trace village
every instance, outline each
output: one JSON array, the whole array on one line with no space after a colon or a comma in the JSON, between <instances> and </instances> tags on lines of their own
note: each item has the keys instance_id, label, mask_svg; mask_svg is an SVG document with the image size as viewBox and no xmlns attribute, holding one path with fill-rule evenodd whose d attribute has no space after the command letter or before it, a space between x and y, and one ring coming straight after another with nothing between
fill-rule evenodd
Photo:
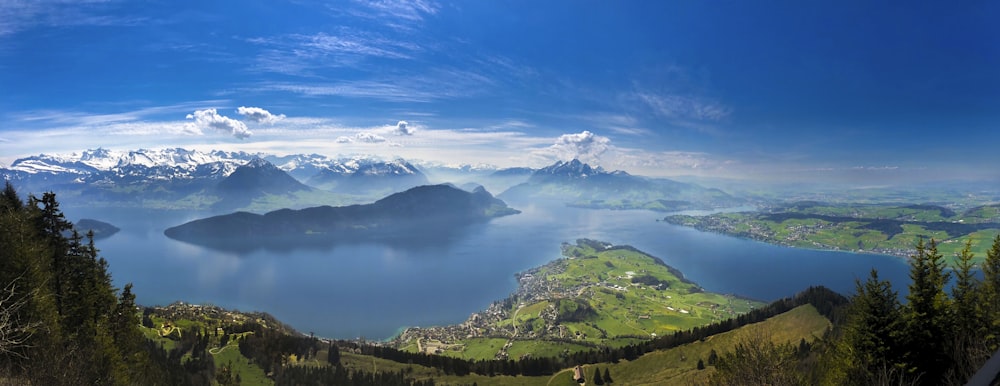
<instances>
[{"instance_id":1,"label":"village","mask_svg":"<svg viewBox=\"0 0 1000 386\"><path fill-rule=\"evenodd\" d=\"M566 270L575 261L593 259L597 257L565 254L565 258L516 274L518 289L506 299L493 302L484 310L474 313L463 323L447 326L408 328L386 344L397 348L410 347L427 354L459 355L467 348L465 342L477 339L501 339L507 341L495 352L494 359L511 359L508 350L517 340L548 340L588 345L604 340L625 336L648 339L657 337L655 326L667 315L683 318L689 317L709 321L730 318L752 307L750 301L729 296L712 295L711 301L683 300L674 297L682 293L701 293L701 288L692 283L682 289L669 288L669 283L655 278L643 269L635 271L616 270L614 275L603 263L583 277L565 276ZM598 325L598 320L608 319L617 325L624 323L633 326L610 332ZM568 302L570 310L580 308L579 314L569 313L559 305ZM699 308L696 316L691 307ZM614 259L627 259L623 254Z\"/></svg>"}]
</instances>

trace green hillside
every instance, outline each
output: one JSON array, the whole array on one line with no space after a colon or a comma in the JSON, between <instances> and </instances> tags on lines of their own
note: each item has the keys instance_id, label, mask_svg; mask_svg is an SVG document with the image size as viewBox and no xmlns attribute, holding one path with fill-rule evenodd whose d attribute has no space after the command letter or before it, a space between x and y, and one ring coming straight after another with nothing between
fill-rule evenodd
<instances>
[{"instance_id":1,"label":"green hillside","mask_svg":"<svg viewBox=\"0 0 1000 386\"><path fill-rule=\"evenodd\" d=\"M539 267L518 274L519 290L509 298L475 314L462 325L408 329L392 343L397 347L409 351L443 355L472 360L556 356L565 351L574 352L605 346L618 347L735 317L763 305L763 303L721 294L707 292L658 259L628 246L617 246L593 240L578 240L576 244L564 244L562 250L564 257Z\"/></svg>"},{"instance_id":2,"label":"green hillside","mask_svg":"<svg viewBox=\"0 0 1000 386\"><path fill-rule=\"evenodd\" d=\"M664 221L698 229L758 240L780 245L807 248L873 253L907 257L915 253L914 247L920 238L938 240L940 251L950 259L960 251L967 240L972 240L972 251L980 262L985 254L993 237L1000 233L1000 205L979 206L959 213L941 206L925 205L824 204L812 202L801 202L758 212L721 213L704 216L675 215L666 217Z\"/></svg>"}]
</instances>

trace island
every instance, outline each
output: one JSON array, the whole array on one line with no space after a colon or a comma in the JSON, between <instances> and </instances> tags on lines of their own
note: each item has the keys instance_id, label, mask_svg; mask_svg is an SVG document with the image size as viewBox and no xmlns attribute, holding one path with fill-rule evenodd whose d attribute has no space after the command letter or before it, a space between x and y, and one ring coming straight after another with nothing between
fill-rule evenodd
<instances>
[{"instance_id":1,"label":"island","mask_svg":"<svg viewBox=\"0 0 1000 386\"><path fill-rule=\"evenodd\" d=\"M81 219L74 225L74 229L81 235L85 235L89 232L93 232L93 236L95 240L104 239L110 237L121 230L120 228L105 222L93 219Z\"/></svg>"},{"instance_id":2,"label":"island","mask_svg":"<svg viewBox=\"0 0 1000 386\"><path fill-rule=\"evenodd\" d=\"M166 229L164 235L177 240L208 246L238 246L242 248L280 244L290 245L328 243L344 240L378 240L438 238L471 224L484 222L494 218L519 213L481 187L469 192L447 184L421 186L388 196L371 204L343 206L339 207L323 206L295 210L283 209L261 214L239 212L197 220Z\"/></svg>"}]
</instances>

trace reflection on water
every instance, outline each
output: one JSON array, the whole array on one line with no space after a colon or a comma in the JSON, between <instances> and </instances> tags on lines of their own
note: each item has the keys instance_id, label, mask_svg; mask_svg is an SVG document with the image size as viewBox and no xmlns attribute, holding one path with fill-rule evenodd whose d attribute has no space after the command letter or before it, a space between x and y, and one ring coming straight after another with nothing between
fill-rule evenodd
<instances>
[{"instance_id":1,"label":"reflection on water","mask_svg":"<svg viewBox=\"0 0 1000 386\"><path fill-rule=\"evenodd\" d=\"M152 211L64 209L71 221L85 216L109 222L123 229L118 234L97 244L110 264L117 286L133 281L140 304L165 304L180 300L246 310L265 310L302 331L329 337L388 338L404 325L436 325L462 322L473 312L507 296L517 286L512 274L560 257L560 244L584 237L632 246L658 257L710 291L737 294L767 301L790 295L811 285L824 285L846 294L853 291L855 277L864 279L873 266L903 293L908 279L905 262L893 257L792 249L698 231L655 221L665 214L642 211L606 211L519 204L523 213L478 224L440 239L404 242L361 241L326 243L318 247L211 249L165 238L162 230L203 216L193 213Z\"/></svg>"}]
</instances>

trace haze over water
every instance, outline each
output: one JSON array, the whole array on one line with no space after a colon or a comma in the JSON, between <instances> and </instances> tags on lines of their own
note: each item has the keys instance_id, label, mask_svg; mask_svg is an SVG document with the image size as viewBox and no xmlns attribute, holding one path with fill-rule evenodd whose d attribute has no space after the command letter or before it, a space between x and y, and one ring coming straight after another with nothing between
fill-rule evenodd
<instances>
[{"instance_id":1,"label":"haze over water","mask_svg":"<svg viewBox=\"0 0 1000 386\"><path fill-rule=\"evenodd\" d=\"M424 326L462 323L470 314L508 296L516 287L514 273L560 258L560 244L586 238L630 245L660 258L709 291L739 295L767 301L789 296L811 285L824 285L848 296L854 289L854 278L865 278L873 267L902 293L908 280L906 262L896 257L819 251L780 247L657 222L664 214L645 211L606 211L547 206L514 206L524 212L472 226L463 233L423 243L396 244L362 243L278 251L258 250L242 253L215 250L172 240L163 235L162 230L200 216L177 212L64 208L68 218L74 221L84 217L107 221L123 229L117 234L96 244L110 264L116 287L133 281L139 304L164 305L177 301L216 305L248 311L266 311L301 331L333 338L389 339L402 326Z\"/></svg>"}]
</instances>

